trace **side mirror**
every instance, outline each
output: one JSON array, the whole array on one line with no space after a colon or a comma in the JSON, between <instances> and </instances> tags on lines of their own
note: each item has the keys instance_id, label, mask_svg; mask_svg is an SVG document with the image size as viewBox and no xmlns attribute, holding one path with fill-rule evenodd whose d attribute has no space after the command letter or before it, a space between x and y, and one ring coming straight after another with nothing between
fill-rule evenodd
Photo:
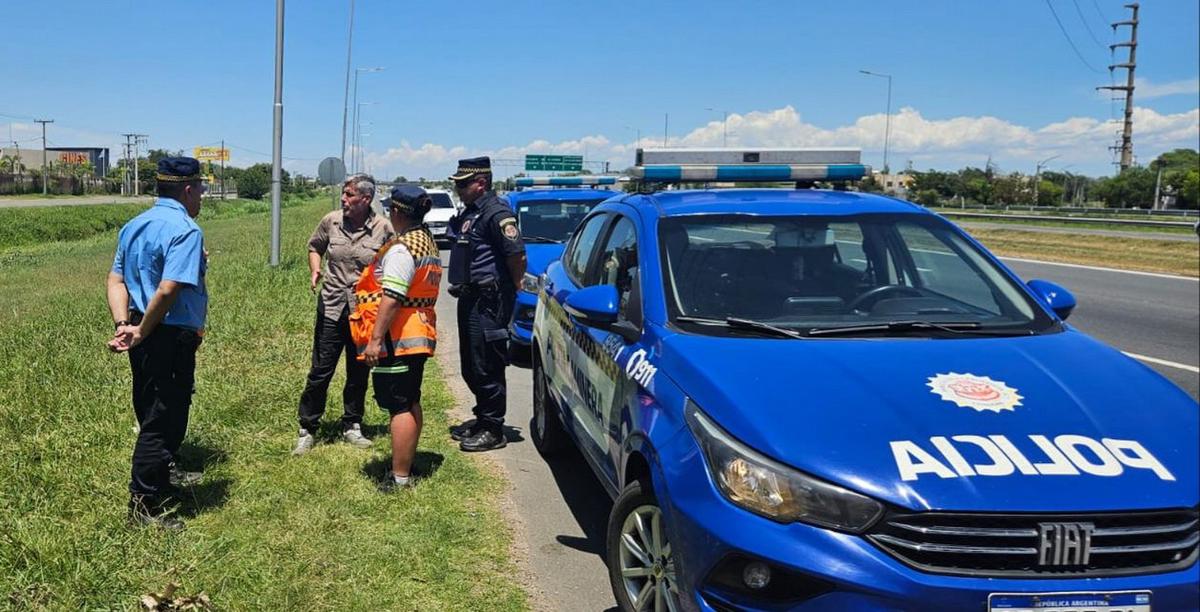
<instances>
[{"instance_id":1,"label":"side mirror","mask_svg":"<svg viewBox=\"0 0 1200 612\"><path fill-rule=\"evenodd\" d=\"M564 305L566 311L585 325L602 329L606 329L616 322L618 317L618 295L615 287L608 285L597 285L579 290L568 296Z\"/></svg>"},{"instance_id":2,"label":"side mirror","mask_svg":"<svg viewBox=\"0 0 1200 612\"><path fill-rule=\"evenodd\" d=\"M1077 304L1075 297L1066 289L1052 282L1041 280L1031 280L1027 284L1034 294L1038 298L1052 310L1060 319L1065 320L1069 317Z\"/></svg>"}]
</instances>

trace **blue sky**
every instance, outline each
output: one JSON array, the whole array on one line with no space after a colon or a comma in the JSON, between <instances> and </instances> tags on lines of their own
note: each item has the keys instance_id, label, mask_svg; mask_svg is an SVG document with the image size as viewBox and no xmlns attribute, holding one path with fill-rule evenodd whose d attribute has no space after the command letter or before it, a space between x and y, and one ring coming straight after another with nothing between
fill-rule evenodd
<instances>
[{"instance_id":1,"label":"blue sky","mask_svg":"<svg viewBox=\"0 0 1200 612\"><path fill-rule=\"evenodd\" d=\"M984 164L990 155L1002 170L1031 172L1037 160L1059 155L1051 165L1093 175L1111 173L1111 152L1122 107L1093 89L1108 82L1109 44L1117 40L1105 23L1128 15L1117 0L850 2L681 1L671 2L426 2L356 0L353 67L384 66L386 71L360 76L358 100L376 104L363 106L365 163L380 176L445 176L459 156L483 153L514 160L526 153L576 153L623 168L630 161L637 129L645 146L661 145L666 112L671 145L712 146L722 143L721 111L729 111L729 143L750 146L860 146L866 162L881 167L887 81L858 74L861 68L893 75L890 166L947 169ZM274 1L6 2L0 52L0 145L36 146L34 117L56 119L47 134L54 145L107 145L119 156L122 131L148 133L151 146L185 150L226 139L238 165L270 160L274 57ZM312 174L319 159L338 154L341 136L348 2L288 2L285 50L284 152L289 170ZM1200 4L1192 0L1143 1L1139 39L1134 145L1138 160L1146 164L1165 149L1199 146L1200 132Z\"/></svg>"}]
</instances>

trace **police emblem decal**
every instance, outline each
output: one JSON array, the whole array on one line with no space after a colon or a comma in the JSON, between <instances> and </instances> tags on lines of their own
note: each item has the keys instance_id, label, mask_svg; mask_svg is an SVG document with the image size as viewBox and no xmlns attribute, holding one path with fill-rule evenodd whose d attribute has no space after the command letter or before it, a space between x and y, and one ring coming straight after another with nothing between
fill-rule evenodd
<instances>
[{"instance_id":1,"label":"police emblem decal","mask_svg":"<svg viewBox=\"0 0 1200 612\"><path fill-rule=\"evenodd\" d=\"M990 411L999 413L1005 410L1013 410L1022 404L1023 397L1013 388L1004 383L985 376L979 376L967 373L962 374L952 372L944 374L938 374L929 378L927 383L932 393L961 407L972 408L979 412Z\"/></svg>"}]
</instances>

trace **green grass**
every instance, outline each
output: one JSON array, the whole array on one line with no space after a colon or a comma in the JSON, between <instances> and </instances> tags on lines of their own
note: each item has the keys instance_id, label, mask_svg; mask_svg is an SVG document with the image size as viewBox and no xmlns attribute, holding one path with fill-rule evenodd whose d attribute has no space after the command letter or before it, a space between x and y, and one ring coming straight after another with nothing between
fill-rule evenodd
<instances>
[{"instance_id":1,"label":"green grass","mask_svg":"<svg viewBox=\"0 0 1200 612\"><path fill-rule=\"evenodd\" d=\"M78 240L119 228L135 216L148 208L150 204L142 202L111 204L51 206L43 207L0 208L0 251L12 248L49 242ZM227 200L204 200L199 219L201 223L208 220L270 210L270 200L231 199ZM320 200L328 205L328 201L320 198L284 198L280 208L287 208Z\"/></svg>"},{"instance_id":2,"label":"green grass","mask_svg":"<svg viewBox=\"0 0 1200 612\"><path fill-rule=\"evenodd\" d=\"M133 433L128 360L103 349L112 331L102 286L114 246L113 230L82 240L25 247L0 264L0 457L0 609L135 609L139 596L178 583L180 594L206 593L220 610L291 609L510 610L528 607L508 554L510 539L494 500L501 485L455 448L444 435L451 398L431 360L425 384L426 430L419 445L418 469L427 474L414 489L390 497L375 490L389 459L384 414L368 399L366 429L376 442L367 452L339 444L321 444L305 458L288 456L295 437L296 404L308 365L315 308L304 261L304 240L330 203L324 198L290 207L284 214L283 259L278 269L267 268L269 216L214 207L204 226L211 255L208 280L211 296L208 336L198 355L197 389L181 467L205 471L204 481L190 491L180 511L189 525L180 535L127 528L124 521ZM333 382L323 437L331 439L340 410L340 377Z\"/></svg>"}]
</instances>

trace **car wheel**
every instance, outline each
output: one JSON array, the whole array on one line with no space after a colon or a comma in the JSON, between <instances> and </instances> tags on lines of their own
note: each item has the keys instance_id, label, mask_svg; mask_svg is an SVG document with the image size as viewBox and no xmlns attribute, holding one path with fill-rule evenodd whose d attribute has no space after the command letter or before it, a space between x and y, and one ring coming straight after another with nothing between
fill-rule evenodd
<instances>
[{"instance_id":1,"label":"car wheel","mask_svg":"<svg viewBox=\"0 0 1200 612\"><path fill-rule=\"evenodd\" d=\"M534 446L542 456L551 456L562 450L566 446L567 436L559 417L555 412L548 395L547 380L539 357L535 355L533 359L532 369L533 385L533 412L530 425L530 429Z\"/></svg>"},{"instance_id":2,"label":"car wheel","mask_svg":"<svg viewBox=\"0 0 1200 612\"><path fill-rule=\"evenodd\" d=\"M607 560L611 585L619 607L624 612L650 611L655 612L673 612L680 609L676 562L668 539L662 511L648 483L636 481L628 485L617 499L610 514L607 535Z\"/></svg>"}]
</instances>

